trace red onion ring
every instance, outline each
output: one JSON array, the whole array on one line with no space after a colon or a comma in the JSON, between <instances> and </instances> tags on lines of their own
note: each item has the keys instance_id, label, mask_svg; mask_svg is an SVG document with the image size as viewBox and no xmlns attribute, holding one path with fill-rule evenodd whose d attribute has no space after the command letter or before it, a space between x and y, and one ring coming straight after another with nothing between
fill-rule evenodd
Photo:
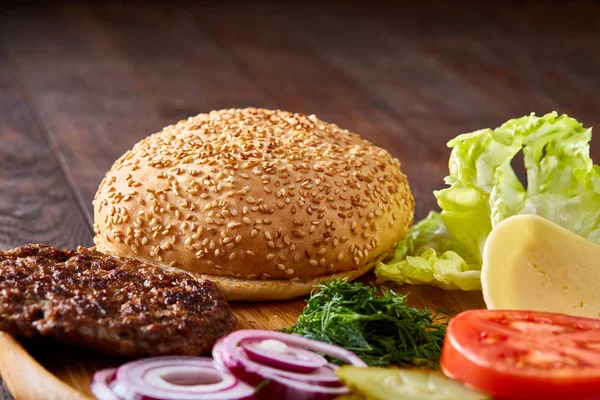
<instances>
[{"instance_id":1,"label":"red onion ring","mask_svg":"<svg viewBox=\"0 0 600 400\"><path fill-rule=\"evenodd\" d=\"M120 397L116 396L112 390L109 385L114 378L117 368L112 368L110 369L104 369L99 371L94 374L92 381L90 385L90 390L95 397L99 400L122 400Z\"/></svg>"},{"instance_id":2,"label":"red onion ring","mask_svg":"<svg viewBox=\"0 0 600 400\"><path fill-rule=\"evenodd\" d=\"M311 351L296 347L289 347L286 352L281 352L271 351L264 347L260 346L260 342L243 341L240 344L250 358L257 362L265 365L269 365L278 369L282 369L294 372L302 372L307 373L318 369L327 365L328 363L326 359L320 355Z\"/></svg>"},{"instance_id":3,"label":"red onion ring","mask_svg":"<svg viewBox=\"0 0 600 400\"><path fill-rule=\"evenodd\" d=\"M356 366L365 367L365 363L353 353L338 347L299 336L270 331L242 330L233 333L217 342L213 349L214 361L209 358L182 356L148 358L127 363L116 369L101 370L96 373L90 386L91 392L101 400L247 400L253 399L310 400L327 400L349 392L338 379L334 372L337 367L311 351L322 353ZM275 342L260 346L258 342L271 339L282 343ZM255 389L251 386L265 384L255 397Z\"/></svg>"},{"instance_id":4,"label":"red onion ring","mask_svg":"<svg viewBox=\"0 0 600 400\"><path fill-rule=\"evenodd\" d=\"M278 369L270 365L265 365L250 357L244 348L244 343L253 342L269 339L279 340L289 346L316 351L336 358L355 366L366 367L365 363L353 353L339 347L309 339L301 336L269 331L253 330L240 330L220 339L213 348L213 357L216 363L229 370L239 378L251 384L256 385L268 378L272 382L259 392L271 398L284 399L329 399L349 392L332 373L336 366L329 363L325 366L307 373L295 372L291 371L295 366L296 362L284 369ZM269 353L262 356L268 357ZM285 363L282 359L278 362Z\"/></svg>"},{"instance_id":5,"label":"red onion ring","mask_svg":"<svg viewBox=\"0 0 600 400\"><path fill-rule=\"evenodd\" d=\"M110 380L108 372L100 374L101 370L94 378L92 385L98 393L107 395L102 400L204 400L250 400L255 399L254 388L239 380L234 376L216 369L212 359L202 357L180 356L158 357L142 359L124 364L116 370L116 375L112 370L114 379ZM108 397L107 389L112 393L113 397Z\"/></svg>"}]
</instances>

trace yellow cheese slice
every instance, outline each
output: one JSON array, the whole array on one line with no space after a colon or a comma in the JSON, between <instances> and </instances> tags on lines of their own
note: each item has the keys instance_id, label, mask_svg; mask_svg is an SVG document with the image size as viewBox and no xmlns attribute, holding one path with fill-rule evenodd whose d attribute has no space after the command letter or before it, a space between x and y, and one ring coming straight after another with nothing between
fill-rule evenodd
<instances>
[{"instance_id":1,"label":"yellow cheese slice","mask_svg":"<svg viewBox=\"0 0 600 400\"><path fill-rule=\"evenodd\" d=\"M486 242L483 253L482 284L484 299L488 309L513 309L555 312L596 318L600 317L600 246L593 243L543 218L531 215L517 215L504 220L493 229Z\"/></svg>"}]
</instances>

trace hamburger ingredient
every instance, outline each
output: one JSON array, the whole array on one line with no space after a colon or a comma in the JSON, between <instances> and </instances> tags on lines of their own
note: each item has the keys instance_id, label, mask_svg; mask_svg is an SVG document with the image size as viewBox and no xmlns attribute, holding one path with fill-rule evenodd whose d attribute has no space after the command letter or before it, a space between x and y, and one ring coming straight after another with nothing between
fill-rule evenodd
<instances>
[{"instance_id":1,"label":"hamburger ingredient","mask_svg":"<svg viewBox=\"0 0 600 400\"><path fill-rule=\"evenodd\" d=\"M90 390L95 397L99 400L123 400L115 394L111 389L110 385L114 379L116 371L116 368L110 368L97 371L94 375L92 381L90 384Z\"/></svg>"},{"instance_id":2,"label":"hamburger ingredient","mask_svg":"<svg viewBox=\"0 0 600 400\"><path fill-rule=\"evenodd\" d=\"M143 359L126 363L118 368L99 371L95 374L90 386L91 390L99 400L131 400L146 399L169 400L203 399L218 400L250 399L265 400L277 399L286 400L327 400L348 392L334 372L338 367L325 361L316 351L356 366L367 366L354 354L341 348L294 335L262 330L239 330L219 340L213 349L213 359L185 356L166 356Z\"/></svg>"},{"instance_id":3,"label":"hamburger ingredient","mask_svg":"<svg viewBox=\"0 0 600 400\"><path fill-rule=\"evenodd\" d=\"M219 371L214 365L212 359L200 357L166 357L144 358L143 359L127 363L116 369L102 370L96 373L90 386L92 393L100 400L137 400L146 399L169 400L248 400L255 399L254 388L238 379L230 373Z\"/></svg>"},{"instance_id":4,"label":"hamburger ingredient","mask_svg":"<svg viewBox=\"0 0 600 400\"><path fill-rule=\"evenodd\" d=\"M485 129L458 136L447 144L452 148L449 165L449 174L444 181L451 187L434 192L442 211L441 218L432 213L425 223L416 225L408 236L407 242L401 242L394 258L385 264L379 262L375 269L379 281L393 281L397 283L425 283L448 289L460 288L466 290L480 288L474 284L473 277L481 267L483 246L492 228L508 217L519 214L531 214L543 217L594 243L600 243L600 169L589 157L589 142L591 138L591 128L585 128L573 118L553 112L540 117L533 114L509 121L495 129ZM514 157L522 151L527 175L526 185L520 182L511 165Z\"/></svg>"},{"instance_id":5,"label":"hamburger ingredient","mask_svg":"<svg viewBox=\"0 0 600 400\"><path fill-rule=\"evenodd\" d=\"M378 263L376 269L377 278L379 283L390 281L402 284L428 284L447 289L475 290L481 288L481 266L477 260L470 257L466 251L452 236L445 228L441 214L431 211L428 216L415 225L408 233L405 239L401 241L395 249L392 260L385 264ZM413 256L417 254L421 256Z\"/></svg>"},{"instance_id":6,"label":"hamburger ingredient","mask_svg":"<svg viewBox=\"0 0 600 400\"><path fill-rule=\"evenodd\" d=\"M218 338L232 331L236 323L236 318L214 284L208 281L198 281L184 273L172 273L139 261L111 256L83 248L73 251L62 251L48 245L28 245L0 252L0 329L16 336L33 337L39 335L51 337L57 340L114 355L139 356L170 354L198 355L209 351Z\"/></svg>"},{"instance_id":7,"label":"hamburger ingredient","mask_svg":"<svg viewBox=\"0 0 600 400\"><path fill-rule=\"evenodd\" d=\"M470 390L461 384L445 376L441 372L428 370L414 369L376 368L378 367L364 368L349 366L342 366L336 372L342 382L351 389L353 393L358 393L368 400L394 400L398 399L407 400L491 400L491 398L487 395Z\"/></svg>"},{"instance_id":8,"label":"hamburger ingredient","mask_svg":"<svg viewBox=\"0 0 600 400\"><path fill-rule=\"evenodd\" d=\"M443 318L432 316L428 310L420 310L406 305L406 296L399 295L384 286L379 290L372 286L344 281L336 280L319 286L319 290L314 292L309 299L307 305L295 325L285 331L339 346L356 353L363 361L372 366L384 366L392 364L415 365L427 365L435 367L440 356L446 325Z\"/></svg>"},{"instance_id":9,"label":"hamburger ingredient","mask_svg":"<svg viewBox=\"0 0 600 400\"><path fill-rule=\"evenodd\" d=\"M338 276L352 280L373 268L374 262L388 254L412 225L414 202L406 177L400 169L400 163L387 152L349 131L311 116L280 111L248 108L214 111L184 120L142 140L115 162L98 189L94 202L96 242L99 251L159 263L163 266L205 276L217 284L227 300L259 301L287 299L311 293L313 285Z\"/></svg>"},{"instance_id":10,"label":"hamburger ingredient","mask_svg":"<svg viewBox=\"0 0 600 400\"><path fill-rule=\"evenodd\" d=\"M347 393L348 389L343 386L334 372L338 366L328 363L320 367L313 362L302 363L302 358L307 356L304 351L311 350L324 354L355 366L367 366L356 354L338 347L299 336L277 332L254 330L239 330L223 338L216 343L213 349L213 355L216 364L225 368L241 379L253 385L257 385L266 380L270 381L260 390L260 397L267 399L329 399ZM268 341L276 341L278 350L273 351L273 343L262 346L267 349L257 358L255 353L246 351L247 347L260 346ZM298 365L305 365L304 369L299 371Z\"/></svg>"},{"instance_id":11,"label":"hamburger ingredient","mask_svg":"<svg viewBox=\"0 0 600 400\"><path fill-rule=\"evenodd\" d=\"M511 309L545 311L597 318L600 316L600 299L598 295L600 288L600 246L589 241L545 219L530 215L521 215L508 218L496 226L488 238L483 252L482 282L484 298L489 309Z\"/></svg>"},{"instance_id":12,"label":"hamburger ingredient","mask_svg":"<svg viewBox=\"0 0 600 400\"><path fill-rule=\"evenodd\" d=\"M241 343L240 346L250 358L263 364L270 365L276 368L289 370L295 372L306 373L311 372L327 365L328 361L319 354L297 347L291 347L278 340L272 339L267 339L257 342L249 342Z\"/></svg>"},{"instance_id":13,"label":"hamburger ingredient","mask_svg":"<svg viewBox=\"0 0 600 400\"><path fill-rule=\"evenodd\" d=\"M472 310L461 313L450 321L441 361L442 370L450 377L499 398L506 399L571 399L576 400L597 398L600 390L600 320L558 314L528 311L484 310Z\"/></svg>"}]
</instances>

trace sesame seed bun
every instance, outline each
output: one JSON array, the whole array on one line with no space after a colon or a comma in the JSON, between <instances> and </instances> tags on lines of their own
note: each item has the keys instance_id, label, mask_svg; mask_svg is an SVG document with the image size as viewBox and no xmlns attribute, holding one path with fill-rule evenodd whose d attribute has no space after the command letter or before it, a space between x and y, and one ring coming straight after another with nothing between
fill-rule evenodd
<instances>
[{"instance_id":1,"label":"sesame seed bun","mask_svg":"<svg viewBox=\"0 0 600 400\"><path fill-rule=\"evenodd\" d=\"M203 276L215 281L228 300L282 300L310 293L313 285L336 276L354 279L368 271L375 261L386 255L405 234L413 221L414 202L406 177L400 170L400 163L387 152L350 132L311 116L261 109L249 108L214 111L181 121L139 142L115 163L102 182L94 199L96 242L97 250L120 256L136 258Z\"/></svg>"}]
</instances>

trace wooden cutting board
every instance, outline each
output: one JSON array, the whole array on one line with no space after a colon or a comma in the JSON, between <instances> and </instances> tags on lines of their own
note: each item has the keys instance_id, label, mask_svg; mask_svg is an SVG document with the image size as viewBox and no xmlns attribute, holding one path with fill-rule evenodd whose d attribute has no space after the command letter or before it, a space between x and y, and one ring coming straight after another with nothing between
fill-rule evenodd
<instances>
[{"instance_id":1,"label":"wooden cutting board","mask_svg":"<svg viewBox=\"0 0 600 400\"><path fill-rule=\"evenodd\" d=\"M0 374L16 400L45 400L94 399L88 386L94 372L100 369L118 366L127 360L107 356L86 350L69 346L47 339L19 341L7 334L0 333ZM294 323L305 305L304 299L283 302L261 303L231 303L238 320L238 329L266 329L275 330L290 326ZM421 286L405 286L396 291L403 293L410 292L409 303L415 307L432 309L441 308L458 312L474 308L485 308L481 292L444 291L436 288ZM365 282L373 278L367 277Z\"/></svg>"}]
</instances>

